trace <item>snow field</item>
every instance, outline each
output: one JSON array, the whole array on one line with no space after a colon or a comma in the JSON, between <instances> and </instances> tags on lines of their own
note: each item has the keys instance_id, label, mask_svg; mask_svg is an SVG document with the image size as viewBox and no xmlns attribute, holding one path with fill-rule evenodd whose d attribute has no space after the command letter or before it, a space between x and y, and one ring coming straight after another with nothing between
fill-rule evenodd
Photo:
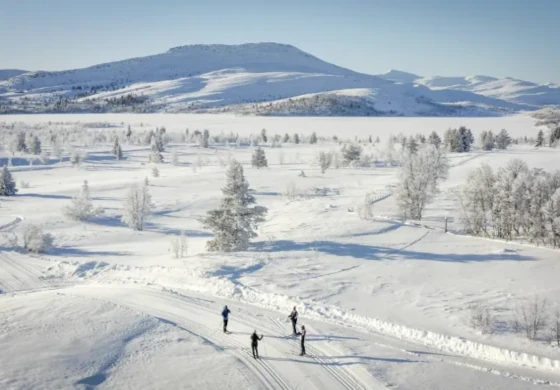
<instances>
[{"instance_id":1,"label":"snow field","mask_svg":"<svg viewBox=\"0 0 560 390\"><path fill-rule=\"evenodd\" d=\"M90 154L79 169L66 162L12 168L17 182L28 181L31 188L21 189L17 197L1 200L3 251L0 260L0 286L2 303L16 298L24 308L26 299L52 292L21 294L17 292L51 288L67 296L92 299L101 305L107 302L132 309L136 315L162 318L157 328L170 326L180 333L192 331L222 348L226 340L208 332L219 325L219 307L226 300L243 310L248 319L239 331L248 333L255 327L281 333L283 315L296 303L304 320L313 322L313 329L329 328L338 338L334 352L332 339L313 354L320 356L346 356L359 362L346 373L343 357L327 365L333 372L314 371L305 387L328 388L373 388L377 386L409 388L445 388L447 368L465 379L465 389L477 379L488 388L524 388L541 383L559 383L560 352L543 341L529 342L503 325L490 335L479 334L468 326L469 306L478 301L489 302L500 324L507 324L516 301L538 294L553 302L558 299L558 250L445 234L441 230L444 216L453 217L450 229L461 226L452 192L463 183L469 171L484 161L498 167L514 157L522 157L530 166L557 169L560 154L555 150L515 147L503 152L450 155L452 170L437 199L420 223L431 228L400 223L391 190L396 180L396 168L361 168L329 169L323 176L314 162L317 151L341 148L335 142L321 142L317 145L285 145L278 149L264 148L270 168L257 170L249 167L252 148L214 146L206 150L190 145L168 144L158 179L151 176L152 164L147 164L148 148L124 145L125 160L115 161L107 147L85 148ZM396 119L389 121L374 119L320 121L316 118L248 118L166 115L102 115L94 116L63 116L65 122L84 121L113 122L123 130L130 120L133 131L164 125L169 132L209 128L211 134L232 131L249 136L266 127L268 135L316 131L320 137L336 134L341 138L380 136L379 148L384 148L387 134L429 132L465 123L476 131L505 128L514 136L532 135L536 131L526 117L474 120ZM243 162L246 175L258 203L270 211L248 253L207 253L204 244L212 237L196 219L218 204L225 173L218 160L232 156ZM241 362L240 371L232 372L233 383L245 388L296 388L308 375L300 372L292 383L289 372L303 368L285 360L286 346L277 340L268 344L269 369ZM155 208L144 232L134 232L119 222L127 184L142 182L147 176ZM31 256L11 251L6 244L9 229L19 234L28 223L39 223L56 238L56 248L41 256ZM65 219L61 211L85 180L89 181L94 207L102 207L106 213L84 224ZM121 363L103 368L89 366L60 384L67 385L95 375L107 376L101 387L118 388L129 380L136 384ZM368 191L377 194L373 220L361 220L354 210ZM177 260L170 254L170 240L183 230L188 238L188 256ZM243 359L249 336L242 335L226 348L223 358ZM418 366L425 355L406 353L417 350L443 355L444 363L428 360L428 375L421 375ZM155 352L151 359L164 367L166 357L198 350L195 342L188 342L185 351ZM211 372L194 376L200 388L221 382L225 374ZM76 312L82 300L59 305L59 317L88 317ZM59 116L19 116L16 120L31 123L57 122ZM214 300L202 313L200 308L177 309L195 298ZM168 369L170 387L181 377L191 377L183 371ZM164 376L152 377L146 379L146 387L159 387ZM290 200L283 194L292 182L299 195ZM171 150L178 151L180 166L169 165ZM85 334L96 330L79 322L74 326ZM399 355L393 362L383 360L388 349ZM134 320L114 326L121 329L135 329ZM121 318L122 312L107 308L108 317ZM359 333L360 345L342 337ZM276 313L263 323L256 314ZM28 311L12 321L24 325ZM22 372L12 369L6 377L20 377ZM84 346L80 353L91 356L102 352L87 352ZM13 307L1 306L9 316ZM205 162L195 171L200 156ZM156 339L146 339L146 344L157 344ZM416 387L412 381L418 376L422 378ZM375 147L366 146L366 152L375 152ZM29 314L39 308L30 304Z\"/></svg>"}]
</instances>

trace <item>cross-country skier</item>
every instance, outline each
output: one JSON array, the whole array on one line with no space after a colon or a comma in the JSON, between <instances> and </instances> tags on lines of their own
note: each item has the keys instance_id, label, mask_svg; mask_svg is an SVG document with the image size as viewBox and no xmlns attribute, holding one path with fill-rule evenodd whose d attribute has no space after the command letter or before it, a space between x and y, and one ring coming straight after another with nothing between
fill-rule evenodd
<instances>
[{"instance_id":1,"label":"cross-country skier","mask_svg":"<svg viewBox=\"0 0 560 390\"><path fill-rule=\"evenodd\" d=\"M229 314L231 312L226 305L221 313L223 318L223 332L226 333L227 333L227 329Z\"/></svg>"},{"instance_id":2,"label":"cross-country skier","mask_svg":"<svg viewBox=\"0 0 560 390\"><path fill-rule=\"evenodd\" d=\"M304 356L306 354L305 349L305 344L306 330L304 325L302 325L301 328L301 351L300 356Z\"/></svg>"},{"instance_id":3,"label":"cross-country skier","mask_svg":"<svg viewBox=\"0 0 560 390\"><path fill-rule=\"evenodd\" d=\"M297 335L296 326L298 318L298 313L296 307L294 306L293 310L289 316L288 316L290 319L292 323L293 329L293 335Z\"/></svg>"},{"instance_id":4,"label":"cross-country skier","mask_svg":"<svg viewBox=\"0 0 560 390\"><path fill-rule=\"evenodd\" d=\"M254 332L251 336L251 346L254 359L259 358L258 349L258 341L262 340L264 335L258 336L256 329Z\"/></svg>"}]
</instances>

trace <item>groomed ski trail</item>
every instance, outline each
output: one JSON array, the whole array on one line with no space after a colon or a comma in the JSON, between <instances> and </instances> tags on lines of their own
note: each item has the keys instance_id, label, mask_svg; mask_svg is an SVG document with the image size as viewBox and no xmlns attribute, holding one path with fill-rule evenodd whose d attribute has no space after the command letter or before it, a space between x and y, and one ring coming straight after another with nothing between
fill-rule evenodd
<instances>
[{"instance_id":1,"label":"groomed ski trail","mask_svg":"<svg viewBox=\"0 0 560 390\"><path fill-rule=\"evenodd\" d=\"M149 288L136 288L116 286L90 285L65 288L57 291L63 294L76 295L113 303L151 316L192 333L238 357L257 377L264 389L345 389L350 390L387 389L362 369L358 377L351 371L336 363L328 361L330 357L326 352L306 342L308 355L304 357L295 356L292 352L296 346L299 354L299 343L277 328L275 322L266 320L267 317L250 315L245 308L238 309L234 308L229 326L231 334L223 334L219 307L208 307L200 299ZM254 329L265 337L259 344L260 359L254 359L251 351L249 337Z\"/></svg>"}]
</instances>

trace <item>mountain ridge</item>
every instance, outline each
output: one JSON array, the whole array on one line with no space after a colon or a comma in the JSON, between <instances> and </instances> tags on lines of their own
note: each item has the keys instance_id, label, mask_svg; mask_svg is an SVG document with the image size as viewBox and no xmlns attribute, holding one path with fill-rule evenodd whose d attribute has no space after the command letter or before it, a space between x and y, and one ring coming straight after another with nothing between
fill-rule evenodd
<instances>
[{"instance_id":1,"label":"mountain ridge","mask_svg":"<svg viewBox=\"0 0 560 390\"><path fill-rule=\"evenodd\" d=\"M371 75L357 72L322 60L291 45L269 42L238 44L187 45L174 47L163 53L95 65L83 68L49 72L44 71L23 73L0 82L0 112L231 112L252 115L351 115L432 116L465 115L474 116L503 115L537 108L529 102L501 99L499 94L482 94L468 89L466 85L477 85L476 80L463 81L459 89L439 88L420 83L426 79L411 73L393 70L382 75Z\"/></svg>"}]
</instances>

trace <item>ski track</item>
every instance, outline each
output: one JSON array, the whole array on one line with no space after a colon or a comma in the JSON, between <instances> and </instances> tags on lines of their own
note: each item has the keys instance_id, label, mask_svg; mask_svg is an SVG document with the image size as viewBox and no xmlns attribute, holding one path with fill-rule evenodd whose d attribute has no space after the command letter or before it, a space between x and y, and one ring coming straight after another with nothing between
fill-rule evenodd
<instances>
[{"instance_id":1,"label":"ski track","mask_svg":"<svg viewBox=\"0 0 560 390\"><path fill-rule=\"evenodd\" d=\"M184 317L187 311L191 314L202 311L206 314L217 316L215 308L206 307L200 301L193 298L174 293L161 292L144 289L140 290L120 289L123 294L119 295L119 288L97 286L92 289L101 293L90 292L81 287L77 287L69 293L107 301L133 309L180 327L183 323L187 331L194 331L198 336L208 340L213 344L234 347L235 349L227 349L243 361L260 379L270 389L293 389L267 361L274 362L276 358L264 356L260 359L253 359L251 349L235 338L236 332L231 335L224 335L221 331L221 325L214 329ZM336 383L336 387L327 387L336 389L361 390L377 388L384 389L386 388L376 381L377 386L373 387L364 385L361 380L346 368L330 364L327 352L313 346L305 346L308 352L307 357L313 359L321 369L325 370ZM278 321L273 321L273 325L278 325L282 332L275 329L268 323L256 317L251 316L249 321L249 314L243 311L243 315L236 317L235 322L241 324L250 329L257 327L260 331L266 331L268 335L282 339L286 338L286 330ZM310 374L294 388L309 387L304 385L311 379L317 389L325 389L324 377L318 378ZM287 355L275 346L279 343L272 338L265 344L260 345L261 356L268 347L282 355ZM288 340L288 348L299 350L299 343L295 340ZM152 306L145 303L150 301L161 300L164 305ZM165 305L172 306L172 310L163 310ZM135 292L134 298L126 294L130 291ZM173 313L177 310L182 310L182 313ZM290 374L295 370L290 369Z\"/></svg>"},{"instance_id":2,"label":"ski track","mask_svg":"<svg viewBox=\"0 0 560 390\"><path fill-rule=\"evenodd\" d=\"M0 289L4 292L11 292L42 288L50 286L45 281L41 280L39 276L19 261L13 260L7 252L0 251Z\"/></svg>"}]
</instances>

